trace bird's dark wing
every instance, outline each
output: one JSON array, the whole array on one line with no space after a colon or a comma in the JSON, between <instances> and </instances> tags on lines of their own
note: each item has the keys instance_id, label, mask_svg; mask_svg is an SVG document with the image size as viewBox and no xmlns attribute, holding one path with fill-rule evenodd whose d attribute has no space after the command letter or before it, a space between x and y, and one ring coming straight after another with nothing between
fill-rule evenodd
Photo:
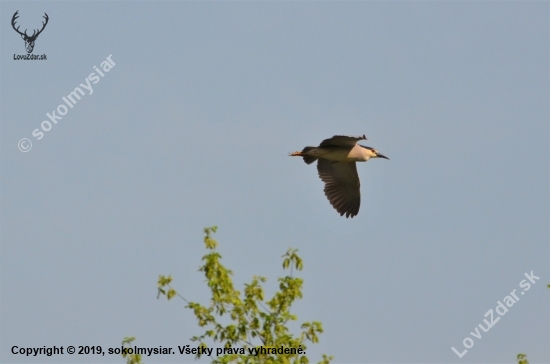
<instances>
[{"instance_id":1,"label":"bird's dark wing","mask_svg":"<svg viewBox=\"0 0 550 364\"><path fill-rule=\"evenodd\" d=\"M341 215L346 215L346 217L353 217L358 214L360 206L360 183L355 162L348 163L342 162L334 162L324 159L319 159L317 166L319 176L325 184L324 191L330 203L337 211Z\"/></svg>"},{"instance_id":2,"label":"bird's dark wing","mask_svg":"<svg viewBox=\"0 0 550 364\"><path fill-rule=\"evenodd\" d=\"M330 146L352 147L360 140L366 140L368 139L364 136L366 135L360 136L348 136L336 135L331 138L323 140L319 146L321 147Z\"/></svg>"}]
</instances>

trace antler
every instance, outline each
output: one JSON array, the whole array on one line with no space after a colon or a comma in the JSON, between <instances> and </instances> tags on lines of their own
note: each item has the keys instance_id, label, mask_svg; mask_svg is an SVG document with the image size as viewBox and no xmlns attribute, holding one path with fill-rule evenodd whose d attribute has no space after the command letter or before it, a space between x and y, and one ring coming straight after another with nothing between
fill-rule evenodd
<instances>
[{"instance_id":1,"label":"antler","mask_svg":"<svg viewBox=\"0 0 550 364\"><path fill-rule=\"evenodd\" d=\"M26 32L27 30L23 33L19 31L19 25L17 28L15 27L16 23L16 19L20 16L18 16L18 11L16 11L12 18L12 26L16 32L17 32L21 35L26 37L24 38L32 39L36 39L41 32L43 31L48 22L49 18L46 12L44 17L43 15L43 18L45 18L45 22L43 22L43 26L42 29L37 32L37 30L34 30L32 35L28 36Z\"/></svg>"},{"instance_id":2,"label":"antler","mask_svg":"<svg viewBox=\"0 0 550 364\"><path fill-rule=\"evenodd\" d=\"M45 18L45 22L43 22L43 26L41 30L37 32L35 36L34 32L36 32L36 30L34 31L32 36L30 37L33 38L33 37L35 38L43 31L48 22L49 18L46 12L44 17L43 15L43 18Z\"/></svg>"},{"instance_id":3,"label":"antler","mask_svg":"<svg viewBox=\"0 0 550 364\"><path fill-rule=\"evenodd\" d=\"M19 16L18 15L18 11L16 11L12 18L12 26L15 31L21 35L25 35L26 37L26 31L25 29L25 33L23 33L19 31L19 27L16 28L15 26L16 20Z\"/></svg>"}]
</instances>

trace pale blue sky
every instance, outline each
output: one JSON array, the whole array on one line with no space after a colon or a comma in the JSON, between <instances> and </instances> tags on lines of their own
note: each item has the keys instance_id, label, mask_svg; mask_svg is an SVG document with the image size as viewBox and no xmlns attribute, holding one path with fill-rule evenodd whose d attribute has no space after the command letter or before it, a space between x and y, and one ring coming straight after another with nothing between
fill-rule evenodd
<instances>
[{"instance_id":1,"label":"pale blue sky","mask_svg":"<svg viewBox=\"0 0 550 364\"><path fill-rule=\"evenodd\" d=\"M308 346L309 359L317 362L323 352L335 356L335 363L382 362L513 363L518 352L527 352L532 364L550 361L550 265L550 6L549 2L244 2L4 2L0 3L1 236L0 359L1 363L122 363L120 356L70 355L34 358L11 354L11 347L100 345L104 348L119 346L123 336L136 336L139 347L187 345L190 337L201 332L192 313L180 302L155 299L158 274L173 274L175 287L188 299L206 302L208 294L198 269L203 253L202 228L216 224L223 262L233 270L239 286L255 275L267 276L270 293L282 273L280 256L290 247L298 248L304 262L304 298L294 306L300 321L321 320L325 329L319 344ZM392 159L358 164L362 196L361 212L353 220L340 217L325 199L316 168L286 154L337 134L367 134L367 143ZM464 350L463 341L484 320L484 314L518 286L531 269L540 279L460 360L450 347ZM40 141L31 134L109 54L116 64ZM14 61L13 54L25 54L24 42L9 24L16 9L23 28L39 27L44 11L50 16L48 25L36 41L34 54L47 54L47 61ZM193 362L192 356L146 356L145 363ZM22 154L16 146L22 137L33 142L31 151Z\"/></svg>"}]
</instances>

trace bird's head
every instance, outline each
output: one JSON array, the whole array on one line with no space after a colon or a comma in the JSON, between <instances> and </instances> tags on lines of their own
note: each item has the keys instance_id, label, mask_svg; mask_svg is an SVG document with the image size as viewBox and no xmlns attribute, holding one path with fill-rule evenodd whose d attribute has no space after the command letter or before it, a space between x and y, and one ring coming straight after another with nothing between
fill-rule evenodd
<instances>
[{"instance_id":1,"label":"bird's head","mask_svg":"<svg viewBox=\"0 0 550 364\"><path fill-rule=\"evenodd\" d=\"M360 145L362 148L366 149L365 152L367 159L374 158L382 158L390 160L389 159L389 158L378 152L376 149Z\"/></svg>"}]
</instances>

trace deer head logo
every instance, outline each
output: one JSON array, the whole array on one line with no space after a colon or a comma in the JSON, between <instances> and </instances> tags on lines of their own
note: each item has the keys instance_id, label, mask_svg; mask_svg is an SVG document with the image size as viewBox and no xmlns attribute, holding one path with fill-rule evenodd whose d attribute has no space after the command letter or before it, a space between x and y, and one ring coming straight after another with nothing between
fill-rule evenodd
<instances>
[{"instance_id":1,"label":"deer head logo","mask_svg":"<svg viewBox=\"0 0 550 364\"><path fill-rule=\"evenodd\" d=\"M27 33L27 30L24 32L19 31L19 25L16 29L16 20L19 16L18 15L18 10L13 16L11 22L14 30L21 35L22 39L25 41L25 45L27 53L32 53L36 40L39 34L43 31L47 24L49 19L47 14L45 12L45 22L43 22L42 29L38 30L34 30L33 34L30 37Z\"/></svg>"}]
</instances>

